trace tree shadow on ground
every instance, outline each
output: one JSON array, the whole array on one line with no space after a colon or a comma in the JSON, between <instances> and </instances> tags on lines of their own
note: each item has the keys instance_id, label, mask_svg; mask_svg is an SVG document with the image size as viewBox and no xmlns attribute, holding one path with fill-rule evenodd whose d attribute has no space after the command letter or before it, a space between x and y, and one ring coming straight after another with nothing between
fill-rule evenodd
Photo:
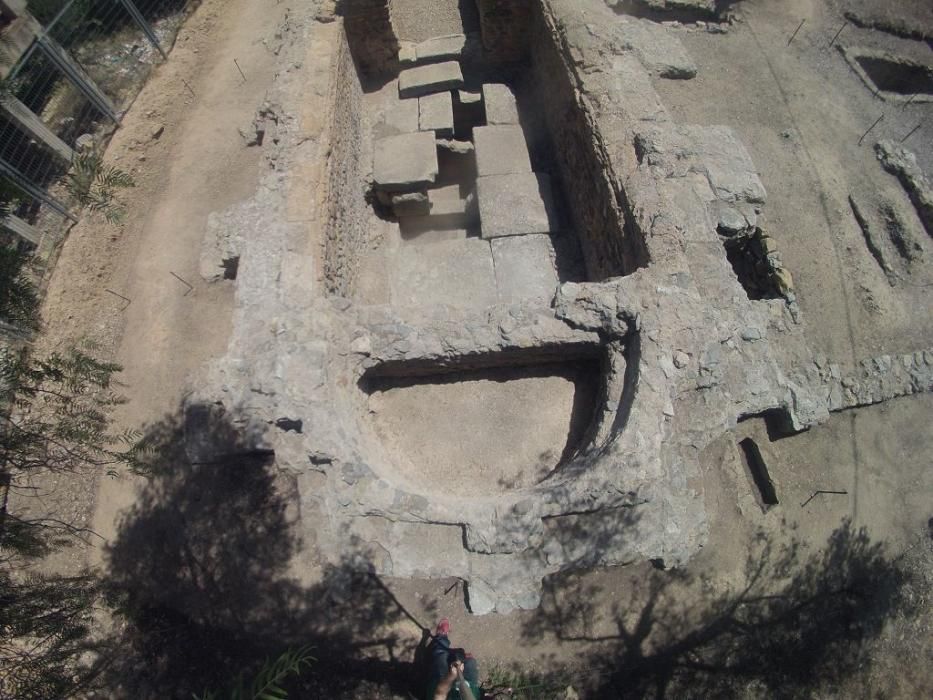
<instances>
[{"instance_id":1,"label":"tree shadow on ground","mask_svg":"<svg viewBox=\"0 0 933 700\"><path fill-rule=\"evenodd\" d=\"M824 548L806 556L799 543L779 544L760 534L747 559L743 580L736 590L723 592L685 571L651 571L632 592L629 602L616 605L613 613L615 632L604 635L592 634L596 612L592 602L599 591L578 580L556 578L548 583L542 608L523 630L526 638L537 639L547 632L566 642L583 642L589 644L581 659L592 698L812 697L822 691L832 691L872 664L872 641L880 635L886 623L898 616L916 617L921 611L904 591L912 573L887 556L881 544L872 542L864 530L855 530L847 522L833 532Z\"/></svg>"},{"instance_id":2,"label":"tree shadow on ground","mask_svg":"<svg viewBox=\"0 0 933 700\"><path fill-rule=\"evenodd\" d=\"M403 698L417 682L418 670L411 660L412 637L401 638L398 623L412 619L374 575L359 561L320 567L315 584L302 584L289 571L300 544L296 529L298 497L293 480L274 467L271 452L253 448L241 427L215 412L199 425L197 442L211 445L209 458L193 461L186 452L186 420L172 415L148 430L150 479L120 524L117 537L107 552L107 584L113 603L126 621L102 685L135 698L190 698L193 693L226 688L240 670L248 672L265 659L291 647L310 645L316 661L302 678L294 697L356 697L371 681Z\"/></svg>"}]
</instances>

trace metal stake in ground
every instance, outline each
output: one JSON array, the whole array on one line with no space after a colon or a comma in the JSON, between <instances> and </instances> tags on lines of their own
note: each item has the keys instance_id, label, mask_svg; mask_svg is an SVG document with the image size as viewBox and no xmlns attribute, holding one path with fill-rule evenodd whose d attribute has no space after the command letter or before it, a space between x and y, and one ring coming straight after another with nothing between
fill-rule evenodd
<instances>
[{"instance_id":1,"label":"metal stake in ground","mask_svg":"<svg viewBox=\"0 0 933 700\"><path fill-rule=\"evenodd\" d=\"M189 84L188 84L186 80L182 79L183 84L192 95L192 96L196 98L196 94Z\"/></svg>"},{"instance_id":2,"label":"metal stake in ground","mask_svg":"<svg viewBox=\"0 0 933 700\"><path fill-rule=\"evenodd\" d=\"M835 491L837 490L816 490L803 504L802 502L801 507L804 507L808 504L817 496L823 494L843 495L847 495L849 493L844 490Z\"/></svg>"},{"instance_id":3,"label":"metal stake in ground","mask_svg":"<svg viewBox=\"0 0 933 700\"><path fill-rule=\"evenodd\" d=\"M848 19L836 33L828 46L832 47L842 32L848 25Z\"/></svg>"},{"instance_id":4,"label":"metal stake in ground","mask_svg":"<svg viewBox=\"0 0 933 700\"><path fill-rule=\"evenodd\" d=\"M858 145L862 145L863 142L868 133L872 131L875 127L879 123L883 120L885 114L882 114L864 133L858 141Z\"/></svg>"},{"instance_id":5,"label":"metal stake in ground","mask_svg":"<svg viewBox=\"0 0 933 700\"><path fill-rule=\"evenodd\" d=\"M239 71L244 83L247 82L246 76L245 75L239 65L237 61L237 59L233 58L234 62L238 70Z\"/></svg>"},{"instance_id":6,"label":"metal stake in ground","mask_svg":"<svg viewBox=\"0 0 933 700\"><path fill-rule=\"evenodd\" d=\"M109 293L121 299L126 302L121 310L125 310L131 303L131 299L128 298L109 289L105 289L104 291Z\"/></svg>"},{"instance_id":7,"label":"metal stake in ground","mask_svg":"<svg viewBox=\"0 0 933 700\"><path fill-rule=\"evenodd\" d=\"M188 288L183 296L187 296L193 290L193 286L174 272L170 271L170 274L178 280L187 286Z\"/></svg>"},{"instance_id":8,"label":"metal stake in ground","mask_svg":"<svg viewBox=\"0 0 933 700\"><path fill-rule=\"evenodd\" d=\"M922 122L916 126L904 137L900 140L900 143L904 143L911 136L922 126Z\"/></svg>"},{"instance_id":9,"label":"metal stake in ground","mask_svg":"<svg viewBox=\"0 0 933 700\"><path fill-rule=\"evenodd\" d=\"M805 23L807 18L804 18L791 36L786 45L789 46Z\"/></svg>"}]
</instances>

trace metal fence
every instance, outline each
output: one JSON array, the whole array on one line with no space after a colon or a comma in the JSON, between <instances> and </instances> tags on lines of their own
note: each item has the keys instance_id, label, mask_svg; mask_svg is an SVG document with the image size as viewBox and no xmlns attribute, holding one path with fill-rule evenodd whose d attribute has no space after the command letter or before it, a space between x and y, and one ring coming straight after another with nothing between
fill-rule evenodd
<instances>
[{"instance_id":1,"label":"metal fence","mask_svg":"<svg viewBox=\"0 0 933 700\"><path fill-rule=\"evenodd\" d=\"M3 0L0 4L7 25L0 31L0 53L6 52L10 68L0 84L0 199L10 213L2 222L7 232L7 243L15 241L22 245L36 245L44 230L77 218L59 184L69 168L76 150L90 146L103 147L155 66L164 59L194 0Z\"/></svg>"}]
</instances>

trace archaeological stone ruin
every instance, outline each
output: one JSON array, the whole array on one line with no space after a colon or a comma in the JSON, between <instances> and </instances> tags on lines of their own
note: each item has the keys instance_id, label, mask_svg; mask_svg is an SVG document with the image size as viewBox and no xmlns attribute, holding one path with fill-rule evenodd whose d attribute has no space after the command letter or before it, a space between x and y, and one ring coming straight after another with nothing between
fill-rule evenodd
<instances>
[{"instance_id":1,"label":"archaeological stone ruin","mask_svg":"<svg viewBox=\"0 0 933 700\"><path fill-rule=\"evenodd\" d=\"M423 2L346 0L325 4L311 30L307 59L267 100L266 113L278 114L268 173L254 199L212 216L200 263L205 279L235 278L237 302L228 352L200 375L186 405L188 452L200 462L231 448L214 440L208 426L221 415L240 428L238 449L265 451L297 481L303 556L394 577L462 580L469 611L478 615L538 607L544 578L560 571L649 561L674 568L689 561L708 542L710 498L700 474L699 452L746 417L763 416L782 435L807 430L840 411L933 389L933 347L861 358L856 367L809 347L793 275L769 230L769 199L756 163L733 128L678 121L657 91L655 81L697 81L698 67L677 35L653 17L666 3L623 3L598 0L480 0L416 23ZM907 147L880 143L879 162L901 179L929 229L932 192ZM707 32L728 31L728 2L679 2ZM778 499L754 445L743 445L764 505Z\"/></svg>"}]
</instances>

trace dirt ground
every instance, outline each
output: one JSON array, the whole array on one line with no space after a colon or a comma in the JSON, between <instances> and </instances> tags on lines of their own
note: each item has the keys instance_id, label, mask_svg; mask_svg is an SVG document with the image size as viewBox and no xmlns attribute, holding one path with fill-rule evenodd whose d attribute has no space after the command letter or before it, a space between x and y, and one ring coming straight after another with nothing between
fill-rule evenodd
<instances>
[{"instance_id":1,"label":"dirt ground","mask_svg":"<svg viewBox=\"0 0 933 700\"><path fill-rule=\"evenodd\" d=\"M547 583L542 609L503 616L471 617L457 582L388 580L382 583L408 614L375 621L348 642L362 658L408 661L424 627L444 615L451 619L455 644L470 648L486 667L516 663L541 672L568 665L590 678L605 671L592 659L619 656L633 668L659 662L665 649L676 649L678 631L705 609L742 596L756 544L766 540L776 551L798 542L793 561L808 562L844 534L849 551L871 549L856 533L860 526L891 555L928 548L927 522L931 515L933 434L929 429L933 398L923 395L833 416L828 423L801 435L772 440L763 419L748 420L702 455L713 529L706 549L683 571L665 573L648 564L560 576ZM48 290L44 311L46 348L90 338L125 367L121 379L130 402L118 414L118 428L141 429L174 414L190 373L226 348L233 303L233 285L203 283L197 271L207 216L249 197L258 185L262 150L247 147L237 130L250 124L277 66L275 48L287 28L287 4L205 0L182 29L168 63L160 66L125 117L106 154L107 160L133 172L138 186L123 196L129 215L118 227L87 217L69 233ZM908 220L914 211L896 181L881 170L871 149L876 137L900 138L929 113L927 104L894 107L871 95L828 42L843 20L822 2L749 0L726 35L681 32L680 36L700 70L692 81L658 81L656 87L677 122L732 125L750 152L769 194L763 227L775 239L796 282L809 340L823 354L846 364L881 352L898 353L929 345L933 334L930 257L933 243L926 237L923 265L908 270L893 288L868 253L846 199L850 193L893 202ZM145 481L125 476L101 479L92 491L70 481L48 485L50 509L65 509L97 533L94 547L69 551L55 567L106 566L106 547L119 536L122 511L134 503ZM887 625L873 648L881 661L838 682L857 696L867 683L883 697L919 697L932 690L929 617L924 624ZM780 504L763 510L735 445L745 436L754 436L773 477ZM929 172L933 124L928 120L909 140ZM894 44L906 41L848 27L842 37L853 45ZM777 567L767 584L809 588ZM883 111L886 120L861 147L858 138ZM573 393L561 386L565 421ZM788 37L803 18L808 22L789 47ZM824 569L847 565L845 560L820 560ZM557 449L543 438L528 449ZM767 686L741 694L767 696ZM417 405L423 398L415 394L400 400ZM815 496L817 490L847 492Z\"/></svg>"}]
</instances>

